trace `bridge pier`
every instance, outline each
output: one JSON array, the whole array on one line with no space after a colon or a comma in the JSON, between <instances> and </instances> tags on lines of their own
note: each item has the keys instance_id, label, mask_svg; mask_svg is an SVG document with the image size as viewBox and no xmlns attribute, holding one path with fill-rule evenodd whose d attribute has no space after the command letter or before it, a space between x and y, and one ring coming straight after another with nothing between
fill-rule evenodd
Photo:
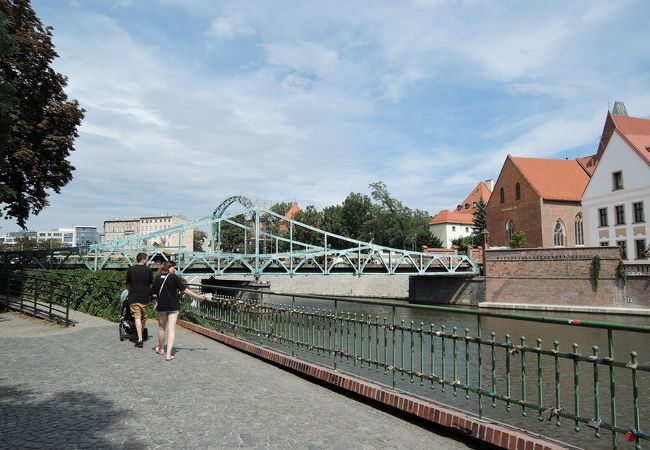
<instances>
[{"instance_id":1,"label":"bridge pier","mask_svg":"<svg viewBox=\"0 0 650 450\"><path fill-rule=\"evenodd\" d=\"M481 276L470 277L446 276L411 276L409 279L409 303L422 304L445 304L468 305L477 305L485 300L485 278Z\"/></svg>"},{"instance_id":2,"label":"bridge pier","mask_svg":"<svg viewBox=\"0 0 650 450\"><path fill-rule=\"evenodd\" d=\"M253 280L219 279L212 277L201 279L201 284L215 287L213 288L203 288L204 292L209 292L215 295L220 295L239 298L257 303L262 303L266 300L264 293L270 291L270 283ZM258 292L247 292L237 291L237 288L253 289Z\"/></svg>"}]
</instances>

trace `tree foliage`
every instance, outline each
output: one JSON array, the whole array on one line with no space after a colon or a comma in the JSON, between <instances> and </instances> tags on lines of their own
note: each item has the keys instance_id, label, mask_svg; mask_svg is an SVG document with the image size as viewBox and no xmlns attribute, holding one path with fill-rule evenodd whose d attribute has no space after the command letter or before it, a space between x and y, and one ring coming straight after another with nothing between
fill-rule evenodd
<instances>
[{"instance_id":1,"label":"tree foliage","mask_svg":"<svg viewBox=\"0 0 650 450\"><path fill-rule=\"evenodd\" d=\"M69 100L63 89L68 85L66 77L52 69L51 64L58 57L52 42L52 28L43 25L31 7L29 0L0 0L0 150L1 154L0 177L2 184L0 191L0 203L5 216L14 218L23 229L30 214L38 214L48 203L49 190L58 193L71 179L74 168L67 158L73 150L78 127L85 113L76 100Z\"/></svg>"},{"instance_id":2,"label":"tree foliage","mask_svg":"<svg viewBox=\"0 0 650 450\"><path fill-rule=\"evenodd\" d=\"M477 202L475 209L473 213L473 231L474 243L477 245L482 245L485 237L485 232L487 229L487 216L486 209L487 205L482 198Z\"/></svg>"},{"instance_id":3,"label":"tree foliage","mask_svg":"<svg viewBox=\"0 0 650 450\"><path fill-rule=\"evenodd\" d=\"M203 246L204 243L207 239L207 233L201 230L194 230L193 233L193 251L196 252L200 252L204 251Z\"/></svg>"},{"instance_id":4,"label":"tree foliage","mask_svg":"<svg viewBox=\"0 0 650 450\"><path fill-rule=\"evenodd\" d=\"M508 242L508 247L513 248L526 248L528 244L527 239L524 232L522 231L517 231L513 233L511 238Z\"/></svg>"}]
</instances>

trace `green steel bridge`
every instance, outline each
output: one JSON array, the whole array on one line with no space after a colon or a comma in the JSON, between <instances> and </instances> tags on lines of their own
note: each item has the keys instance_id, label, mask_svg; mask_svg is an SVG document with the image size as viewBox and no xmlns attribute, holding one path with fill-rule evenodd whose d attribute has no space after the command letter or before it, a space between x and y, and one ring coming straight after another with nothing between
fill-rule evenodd
<instances>
[{"instance_id":1,"label":"green steel bridge","mask_svg":"<svg viewBox=\"0 0 650 450\"><path fill-rule=\"evenodd\" d=\"M210 215L190 222L146 234L134 235L118 240L78 248L24 252L7 252L3 255L5 267L28 267L43 268L84 267L93 270L125 268L135 263L135 255L140 252L148 253L150 261L174 259L180 273L198 273L212 275L251 275L257 278L263 275L356 275L381 274L386 275L403 274L421 276L478 276L479 269L476 263L464 255L433 254L386 247L331 233L285 217L268 209L261 208L243 196L232 196L223 201ZM192 251L194 231L204 231L209 238L207 251ZM240 208L231 213L226 212L233 205ZM229 247L223 246L227 239Z\"/></svg>"}]
</instances>

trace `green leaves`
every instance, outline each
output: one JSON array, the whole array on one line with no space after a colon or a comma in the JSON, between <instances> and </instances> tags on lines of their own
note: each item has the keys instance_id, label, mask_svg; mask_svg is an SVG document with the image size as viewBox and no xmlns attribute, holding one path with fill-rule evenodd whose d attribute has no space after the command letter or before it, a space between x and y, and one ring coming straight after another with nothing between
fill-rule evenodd
<instances>
[{"instance_id":1,"label":"green leaves","mask_svg":"<svg viewBox=\"0 0 650 450\"><path fill-rule=\"evenodd\" d=\"M57 55L52 42L52 27L44 27L27 1L0 0L0 181L0 202L6 216L15 218L23 229L30 214L38 214L48 203L49 190L58 193L71 179L74 168L67 159L73 150L78 127L84 115L84 111L75 100L69 100L63 89L67 86L67 79L49 67Z\"/></svg>"}]
</instances>

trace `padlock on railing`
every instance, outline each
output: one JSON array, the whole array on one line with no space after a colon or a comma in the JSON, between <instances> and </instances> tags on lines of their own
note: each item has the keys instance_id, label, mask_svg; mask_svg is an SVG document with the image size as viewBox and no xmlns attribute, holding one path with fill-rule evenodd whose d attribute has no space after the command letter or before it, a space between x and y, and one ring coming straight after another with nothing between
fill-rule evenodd
<instances>
[{"instance_id":1,"label":"padlock on railing","mask_svg":"<svg viewBox=\"0 0 650 450\"><path fill-rule=\"evenodd\" d=\"M632 429L627 431L624 435L624 439L629 442L633 442L638 438L647 438L646 434L639 430L636 430Z\"/></svg>"},{"instance_id":2,"label":"padlock on railing","mask_svg":"<svg viewBox=\"0 0 650 450\"><path fill-rule=\"evenodd\" d=\"M588 427L598 430L600 427L602 423L602 420L599 418L592 418L587 424Z\"/></svg>"}]
</instances>

